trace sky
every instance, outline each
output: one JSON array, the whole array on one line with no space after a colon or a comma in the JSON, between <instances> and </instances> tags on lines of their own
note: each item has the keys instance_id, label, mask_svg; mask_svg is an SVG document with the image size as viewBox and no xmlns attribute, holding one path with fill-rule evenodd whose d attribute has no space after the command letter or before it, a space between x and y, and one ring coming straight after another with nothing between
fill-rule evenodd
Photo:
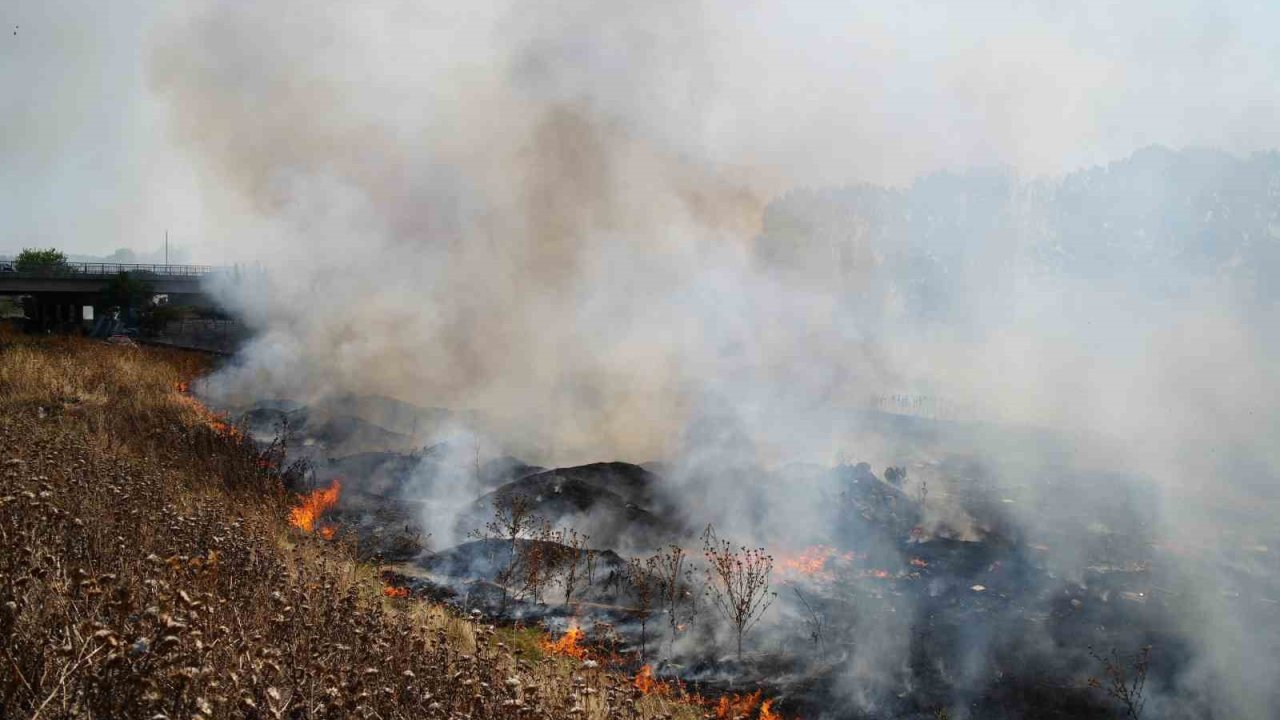
<instances>
[{"instance_id":1,"label":"sky","mask_svg":"<svg viewBox=\"0 0 1280 720\"><path fill-rule=\"evenodd\" d=\"M649 48L623 47L628 73L638 56L658 82L620 88L612 106L700 162L735 168L773 192L796 186L869 182L899 184L938 170L999 166L1024 175L1052 174L1116 159L1147 145L1212 146L1243 154L1280 145L1280 4L1264 2L994 2L736 2L708 1L673 5ZM0 9L5 31L0 37L0 252L50 244L74 253L105 254L125 246L142 252L160 247L166 230L199 261L230 262L255 254L255 243L231 236L245 229L225 222L222 181L174 130L191 110L158 85L168 46L182 41L183 23L219 4L125 0L109 3L67 0L9 0ZM351 82L412 87L416 62L438 65L440 55L483 66L487 43L509 43L513 31L500 3L467 3L435 8L449 30L432 35L435 48L366 53L398 41L395 15L417 11L418 2L372 4L357 29L369 41L362 48L335 41L337 52L361 52ZM572 84L608 81L608 64L619 50L599 16L582 19L583 36L564 45L605 70L566 80L565 92L599 92ZM628 14L618 7L591 10L626 23ZM286 28L309 33L306 21L282 18Z\"/></svg>"}]
</instances>

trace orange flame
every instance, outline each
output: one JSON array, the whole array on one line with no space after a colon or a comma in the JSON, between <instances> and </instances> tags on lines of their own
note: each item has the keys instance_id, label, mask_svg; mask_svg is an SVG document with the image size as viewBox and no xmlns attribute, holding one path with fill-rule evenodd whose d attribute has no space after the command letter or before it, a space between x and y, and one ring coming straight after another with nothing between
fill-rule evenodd
<instances>
[{"instance_id":1,"label":"orange flame","mask_svg":"<svg viewBox=\"0 0 1280 720\"><path fill-rule=\"evenodd\" d=\"M744 717L754 714L755 710L760 707L762 692L758 690L753 693L742 695L725 695L720 697L715 710L715 717L719 720L732 720L738 717Z\"/></svg>"},{"instance_id":2,"label":"orange flame","mask_svg":"<svg viewBox=\"0 0 1280 720\"><path fill-rule=\"evenodd\" d=\"M633 683L635 688L647 695L650 694L665 695L670 693L671 687L667 683L657 680L654 676L652 666L645 664L637 674Z\"/></svg>"},{"instance_id":3,"label":"orange flame","mask_svg":"<svg viewBox=\"0 0 1280 720\"><path fill-rule=\"evenodd\" d=\"M772 710L774 699L762 700L762 692L758 690L749 694L721 696L715 708L715 717L719 720L732 720L740 717L744 718L752 716L758 710L758 720L783 720L781 715Z\"/></svg>"},{"instance_id":4,"label":"orange flame","mask_svg":"<svg viewBox=\"0 0 1280 720\"><path fill-rule=\"evenodd\" d=\"M232 438L237 438L241 437L241 431L236 427L217 417L213 417L208 420L208 426L216 433L220 435Z\"/></svg>"},{"instance_id":5,"label":"orange flame","mask_svg":"<svg viewBox=\"0 0 1280 720\"><path fill-rule=\"evenodd\" d=\"M228 422L225 414L215 412L211 410L198 399L188 394L191 386L186 382L180 382L175 385L178 402L193 411L205 425L219 435L234 440L244 440L244 434L239 428Z\"/></svg>"},{"instance_id":6,"label":"orange flame","mask_svg":"<svg viewBox=\"0 0 1280 720\"><path fill-rule=\"evenodd\" d=\"M910 559L910 565L921 568L928 567L928 562L922 558L914 557Z\"/></svg>"},{"instance_id":7,"label":"orange flame","mask_svg":"<svg viewBox=\"0 0 1280 720\"><path fill-rule=\"evenodd\" d=\"M713 712L703 717L713 717L717 720L732 720L739 717L750 717L758 711L758 720L783 720L783 716L772 710L774 699L762 700L762 691L758 690L749 694L731 694L722 696L714 701L698 694L688 692L683 685L677 681L673 684L659 680L655 676L651 665L644 665L634 678L633 686L644 695L673 695L678 691L681 700L704 707Z\"/></svg>"},{"instance_id":8,"label":"orange flame","mask_svg":"<svg viewBox=\"0 0 1280 720\"><path fill-rule=\"evenodd\" d=\"M833 580L833 574L828 562L852 563L856 558L856 552L841 552L829 545L815 545L801 550L796 553L782 553L777 556L779 574L784 580L802 578L825 580Z\"/></svg>"},{"instance_id":9,"label":"orange flame","mask_svg":"<svg viewBox=\"0 0 1280 720\"><path fill-rule=\"evenodd\" d=\"M564 635L554 642L546 639L540 642L541 647L544 652L571 657L578 659L585 659L588 653L586 648L581 644L584 634L578 625L577 621L571 621Z\"/></svg>"},{"instance_id":10,"label":"orange flame","mask_svg":"<svg viewBox=\"0 0 1280 720\"><path fill-rule=\"evenodd\" d=\"M323 539L328 540L333 540L336 536L337 528L331 525L327 525L319 528L318 532Z\"/></svg>"},{"instance_id":11,"label":"orange flame","mask_svg":"<svg viewBox=\"0 0 1280 720\"><path fill-rule=\"evenodd\" d=\"M410 593L409 589L405 587L385 586L382 590L383 595L387 597L400 599L409 597Z\"/></svg>"},{"instance_id":12,"label":"orange flame","mask_svg":"<svg viewBox=\"0 0 1280 720\"><path fill-rule=\"evenodd\" d=\"M315 528L317 522L323 513L335 506L338 501L341 490L341 482L335 478L327 489L314 491L303 496L299 504L291 509L289 519L290 524L306 532L312 532Z\"/></svg>"},{"instance_id":13,"label":"orange flame","mask_svg":"<svg viewBox=\"0 0 1280 720\"><path fill-rule=\"evenodd\" d=\"M806 575L812 575L822 571L828 558L827 548L823 546L816 546L801 551L795 555L780 557L780 569L793 571Z\"/></svg>"}]
</instances>

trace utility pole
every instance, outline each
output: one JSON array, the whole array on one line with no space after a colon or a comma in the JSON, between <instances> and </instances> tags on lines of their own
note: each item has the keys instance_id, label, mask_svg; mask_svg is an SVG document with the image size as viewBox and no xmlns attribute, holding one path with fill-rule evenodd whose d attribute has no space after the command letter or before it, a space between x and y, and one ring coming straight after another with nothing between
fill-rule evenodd
<instances>
[{"instance_id":1,"label":"utility pole","mask_svg":"<svg viewBox=\"0 0 1280 720\"><path fill-rule=\"evenodd\" d=\"M165 233L165 265L168 266L169 264L169 241L167 227Z\"/></svg>"}]
</instances>

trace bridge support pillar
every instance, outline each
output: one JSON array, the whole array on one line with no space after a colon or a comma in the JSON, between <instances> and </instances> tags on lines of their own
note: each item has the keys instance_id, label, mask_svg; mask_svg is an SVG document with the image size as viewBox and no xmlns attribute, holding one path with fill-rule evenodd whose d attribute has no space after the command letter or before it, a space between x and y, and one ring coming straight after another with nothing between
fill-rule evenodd
<instances>
[{"instance_id":1,"label":"bridge support pillar","mask_svg":"<svg viewBox=\"0 0 1280 720\"><path fill-rule=\"evenodd\" d=\"M84 308L85 304L81 298L68 298L64 297L51 299L40 298L36 296L26 296L23 302L23 308L27 321L27 329L34 332L63 331L79 329L85 327Z\"/></svg>"}]
</instances>

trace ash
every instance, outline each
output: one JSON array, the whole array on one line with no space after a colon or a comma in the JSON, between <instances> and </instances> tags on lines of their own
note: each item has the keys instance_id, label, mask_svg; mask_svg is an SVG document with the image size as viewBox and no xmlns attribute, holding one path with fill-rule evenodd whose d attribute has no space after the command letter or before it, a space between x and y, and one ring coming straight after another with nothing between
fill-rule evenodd
<instances>
[{"instance_id":1,"label":"ash","mask_svg":"<svg viewBox=\"0 0 1280 720\"><path fill-rule=\"evenodd\" d=\"M929 448L879 472L866 463L731 468L748 496L732 508L743 522L721 532L723 475L653 463L602 462L549 469L506 455L481 460L475 448L453 441L414 447L415 434L404 427L440 422L442 412L375 398L349 398L313 408L285 402L260 403L241 414L241 423L266 442L286 428L291 455L311 468L299 492L340 480L344 492L326 520L380 567L389 585L501 621L543 625L554 634L582 626L593 654L633 671L648 665L660 680L726 694L759 687L788 715L811 718L1038 716L1047 718L1114 717L1127 710L1104 690L1109 677L1143 680L1149 712L1161 717L1217 717L1212 699L1180 692L1180 681L1193 668L1195 651L1185 622L1195 611L1198 551L1154 541L1155 503L1140 479L1040 464L1034 489L1013 481L1004 460L949 450L940 424L922 441L917 418L908 443ZM730 537L735 563L757 548L769 564L760 612L747 623L742 654L735 652L735 623L715 604L716 580L708 571L707 538ZM1251 547L1225 575L1235 583L1220 593L1280 622L1273 559L1265 547ZM748 494L759 486L810 499L798 525L771 523L773 493ZM662 559L683 563L664 577ZM880 413L880 422L901 425L905 420Z\"/></svg>"}]
</instances>

